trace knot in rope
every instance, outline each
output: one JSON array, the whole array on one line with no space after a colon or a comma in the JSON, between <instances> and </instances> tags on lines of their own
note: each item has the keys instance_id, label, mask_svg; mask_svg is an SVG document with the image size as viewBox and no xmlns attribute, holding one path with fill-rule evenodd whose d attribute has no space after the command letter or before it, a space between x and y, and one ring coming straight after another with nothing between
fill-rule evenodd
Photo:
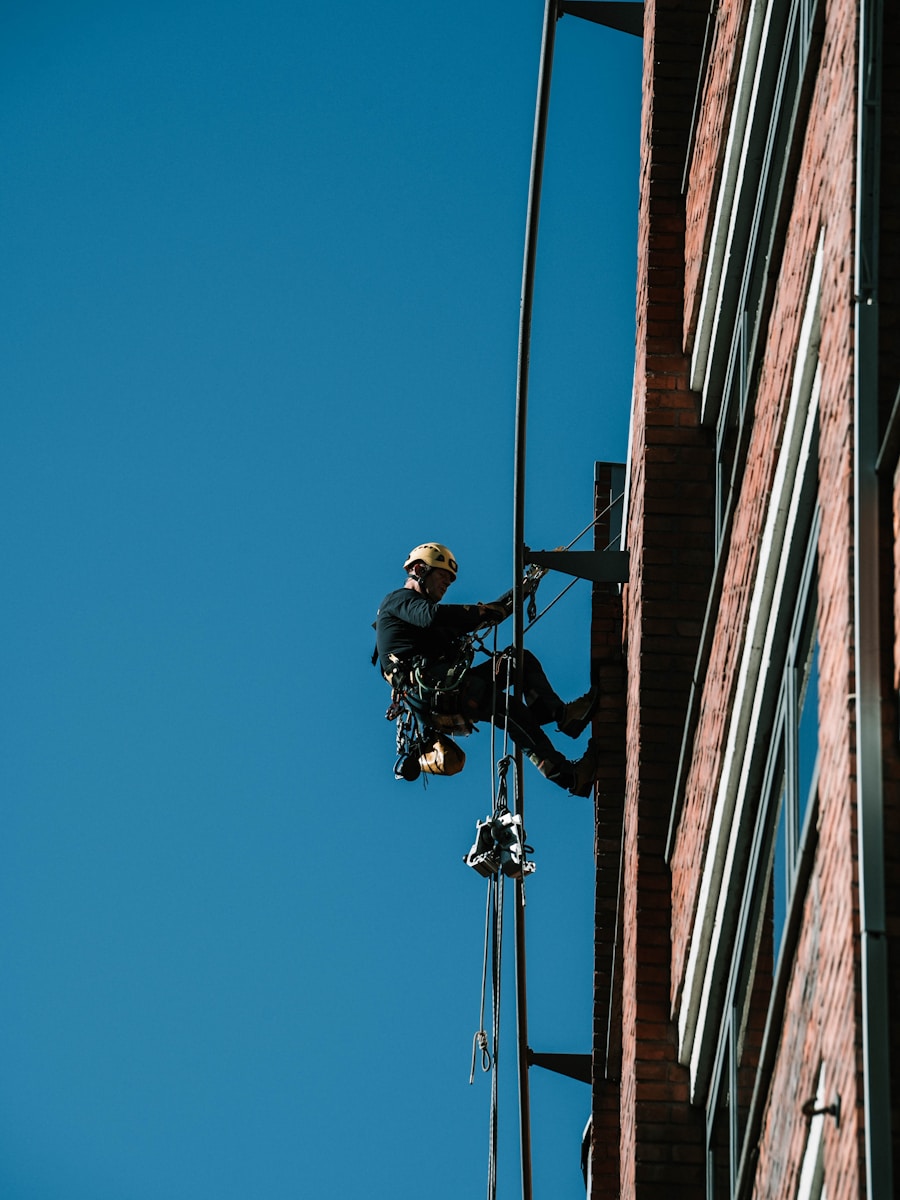
<instances>
[{"instance_id":1,"label":"knot in rope","mask_svg":"<svg viewBox=\"0 0 900 1200\"><path fill-rule=\"evenodd\" d=\"M492 1070L493 1062L489 1048L487 1033L483 1028L475 1033L473 1040L472 1059L469 1082L471 1086L474 1082L478 1050L481 1052L481 1068L483 1073L487 1073Z\"/></svg>"}]
</instances>

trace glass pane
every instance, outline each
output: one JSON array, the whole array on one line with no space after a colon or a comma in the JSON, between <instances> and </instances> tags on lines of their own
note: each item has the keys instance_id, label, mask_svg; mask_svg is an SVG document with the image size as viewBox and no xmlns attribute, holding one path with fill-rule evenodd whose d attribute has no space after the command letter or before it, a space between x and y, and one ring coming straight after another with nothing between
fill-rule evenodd
<instances>
[{"instance_id":1,"label":"glass pane","mask_svg":"<svg viewBox=\"0 0 900 1200\"><path fill-rule=\"evenodd\" d=\"M788 872L787 853L785 792L783 784L778 801L777 822L775 832L774 855L772 875L773 920L773 962L777 964L787 913L788 887Z\"/></svg>"},{"instance_id":2,"label":"glass pane","mask_svg":"<svg viewBox=\"0 0 900 1200\"><path fill-rule=\"evenodd\" d=\"M711 1200L730 1200L731 1191L730 1130L729 1118L728 1057L726 1052L726 1061L723 1067L721 1080L716 1100L716 1106L710 1133L708 1186L707 1193Z\"/></svg>"},{"instance_id":3,"label":"glass pane","mask_svg":"<svg viewBox=\"0 0 900 1200\"><path fill-rule=\"evenodd\" d=\"M738 1025L736 1075L736 1157L739 1161L742 1153L749 1107L758 1070L761 1046L772 993L773 977L773 905L771 881L767 863L762 869L754 891L760 886L765 890L758 898L748 922L737 989L737 1019Z\"/></svg>"},{"instance_id":4,"label":"glass pane","mask_svg":"<svg viewBox=\"0 0 900 1200\"><path fill-rule=\"evenodd\" d=\"M720 421L718 432L717 493L717 534L721 537L721 529L724 519L734 469L737 441L739 432L736 411L736 404L733 394L724 399L724 412Z\"/></svg>"},{"instance_id":5,"label":"glass pane","mask_svg":"<svg viewBox=\"0 0 900 1200\"><path fill-rule=\"evenodd\" d=\"M798 706L798 819L797 834L799 839L808 805L818 749L819 642L814 632L805 671L805 679L802 675Z\"/></svg>"},{"instance_id":6,"label":"glass pane","mask_svg":"<svg viewBox=\"0 0 900 1200\"><path fill-rule=\"evenodd\" d=\"M747 994L744 999L736 1076L736 1120L737 1154L738 1160L742 1151L748 1113L759 1064L759 1058L772 989L771 946L771 926L766 921L761 930L762 936L754 962L754 968Z\"/></svg>"}]
</instances>

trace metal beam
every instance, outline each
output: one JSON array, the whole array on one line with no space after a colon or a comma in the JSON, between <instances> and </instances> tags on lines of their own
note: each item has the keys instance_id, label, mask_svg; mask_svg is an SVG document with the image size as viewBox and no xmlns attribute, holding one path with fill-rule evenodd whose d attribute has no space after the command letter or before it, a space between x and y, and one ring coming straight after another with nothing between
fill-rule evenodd
<instances>
[{"instance_id":1,"label":"metal beam","mask_svg":"<svg viewBox=\"0 0 900 1200\"><path fill-rule=\"evenodd\" d=\"M626 583L629 577L629 551L592 550L588 551L533 551L525 546L525 563L531 563L577 577L597 582Z\"/></svg>"},{"instance_id":2,"label":"metal beam","mask_svg":"<svg viewBox=\"0 0 900 1200\"><path fill-rule=\"evenodd\" d=\"M595 23L640 37L643 36L643 1L631 2L627 0L562 0L559 7L560 14L570 14Z\"/></svg>"},{"instance_id":3,"label":"metal beam","mask_svg":"<svg viewBox=\"0 0 900 1200\"><path fill-rule=\"evenodd\" d=\"M529 1048L527 1054L528 1066L538 1066L588 1084L592 1083L592 1054L577 1054L537 1053Z\"/></svg>"}]
</instances>

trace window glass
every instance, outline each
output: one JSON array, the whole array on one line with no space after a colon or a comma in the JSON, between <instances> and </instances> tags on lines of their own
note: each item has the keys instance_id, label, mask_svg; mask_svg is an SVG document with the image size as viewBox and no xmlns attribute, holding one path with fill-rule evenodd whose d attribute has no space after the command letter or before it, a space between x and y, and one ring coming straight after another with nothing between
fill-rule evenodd
<instances>
[{"instance_id":1,"label":"window glass","mask_svg":"<svg viewBox=\"0 0 900 1200\"><path fill-rule=\"evenodd\" d=\"M798 836L802 829L809 800L818 752L819 642L814 630L805 668L805 676L802 680L798 704L797 738L798 742L798 797Z\"/></svg>"},{"instance_id":2,"label":"window glass","mask_svg":"<svg viewBox=\"0 0 900 1200\"><path fill-rule=\"evenodd\" d=\"M787 832L787 807L785 803L785 790L783 784L778 800L778 815L775 829L774 852L772 875L773 923L773 951L775 964L777 963L786 919L787 907L788 873Z\"/></svg>"},{"instance_id":3,"label":"window glass","mask_svg":"<svg viewBox=\"0 0 900 1200\"><path fill-rule=\"evenodd\" d=\"M721 1075L709 1139L708 1170L708 1195L714 1200L728 1200L731 1195L731 1133L728 1060L730 1056L727 1053Z\"/></svg>"},{"instance_id":4,"label":"window glass","mask_svg":"<svg viewBox=\"0 0 900 1200\"><path fill-rule=\"evenodd\" d=\"M728 1000L720 1036L724 1055L707 1112L707 1197L731 1197L742 1152L779 957L784 940L799 856L805 814L813 797L818 746L819 650L816 621L817 603L816 549L818 540L818 518L813 516L802 564L797 566L796 607L787 614L781 664L776 670L780 682L760 786L756 832L746 881L747 897L735 947L738 958L728 988Z\"/></svg>"},{"instance_id":5,"label":"window glass","mask_svg":"<svg viewBox=\"0 0 900 1200\"><path fill-rule=\"evenodd\" d=\"M757 1073L762 1042L772 989L772 927L771 910L769 906L755 919L756 933L749 932L744 947L744 959L738 991L742 1006L739 1015L737 1046L737 1065L735 1085L736 1097L735 1111L737 1156L740 1157L746 1130L747 1118Z\"/></svg>"}]
</instances>

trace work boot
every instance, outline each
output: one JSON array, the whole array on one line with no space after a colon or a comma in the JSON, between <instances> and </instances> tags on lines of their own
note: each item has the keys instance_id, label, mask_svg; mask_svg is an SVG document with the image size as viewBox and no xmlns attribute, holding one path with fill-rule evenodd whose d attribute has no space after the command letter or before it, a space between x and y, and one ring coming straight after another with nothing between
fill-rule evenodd
<instances>
[{"instance_id":1,"label":"work boot","mask_svg":"<svg viewBox=\"0 0 900 1200\"><path fill-rule=\"evenodd\" d=\"M599 747L594 742L590 742L584 755L576 762L572 764L574 780L568 789L573 796L589 797L593 792L599 761Z\"/></svg>"},{"instance_id":2,"label":"work boot","mask_svg":"<svg viewBox=\"0 0 900 1200\"><path fill-rule=\"evenodd\" d=\"M532 751L528 756L530 760L542 775L549 781L564 789L569 790L575 784L575 765L556 752L548 753L543 757Z\"/></svg>"},{"instance_id":3,"label":"work boot","mask_svg":"<svg viewBox=\"0 0 900 1200\"><path fill-rule=\"evenodd\" d=\"M557 725L559 732L572 738L577 738L585 729L589 723L596 709L600 695L598 686L594 685L586 694L579 698L562 706L557 716Z\"/></svg>"}]
</instances>

